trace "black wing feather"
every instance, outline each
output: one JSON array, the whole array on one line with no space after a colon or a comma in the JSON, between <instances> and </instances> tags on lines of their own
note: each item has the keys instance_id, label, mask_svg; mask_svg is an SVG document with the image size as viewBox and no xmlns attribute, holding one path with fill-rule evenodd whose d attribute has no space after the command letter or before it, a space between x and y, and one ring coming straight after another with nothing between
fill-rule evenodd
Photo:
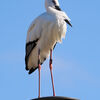
<instances>
[{"instance_id":1,"label":"black wing feather","mask_svg":"<svg viewBox=\"0 0 100 100\"><path fill-rule=\"evenodd\" d=\"M26 43L26 53L25 58L26 70L30 70L28 68L28 63L29 55L30 55L32 50L35 48L36 44L37 43L39 39L37 39L31 42Z\"/></svg>"}]
</instances>

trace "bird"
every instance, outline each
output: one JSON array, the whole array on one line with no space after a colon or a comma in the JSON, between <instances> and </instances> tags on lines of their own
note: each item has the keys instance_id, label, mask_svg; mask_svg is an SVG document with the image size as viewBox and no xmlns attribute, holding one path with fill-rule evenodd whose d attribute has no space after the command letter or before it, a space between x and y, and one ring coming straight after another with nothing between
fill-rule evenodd
<instances>
[{"instance_id":1,"label":"bird","mask_svg":"<svg viewBox=\"0 0 100 100\"><path fill-rule=\"evenodd\" d=\"M40 97L40 74L41 66L46 59L50 56L50 60L49 63L51 75L53 91L53 96L55 96L54 83L53 83L52 66L52 53L57 43L61 43L63 38L65 38L67 30L67 24L72 27L71 21L70 19L64 11L60 8L59 1L57 0L45 0L45 5L46 11L37 17L31 24L28 29L27 33L26 44L26 48L25 61L26 69L30 75L32 73L37 69L39 70L39 96L37 97Z\"/></svg>"}]
</instances>

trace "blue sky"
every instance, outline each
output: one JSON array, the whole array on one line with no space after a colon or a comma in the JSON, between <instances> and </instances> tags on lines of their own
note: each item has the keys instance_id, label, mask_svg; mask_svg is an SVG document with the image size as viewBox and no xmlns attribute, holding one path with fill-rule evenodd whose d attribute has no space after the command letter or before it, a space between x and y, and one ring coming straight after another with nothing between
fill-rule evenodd
<instances>
[{"instance_id":1,"label":"blue sky","mask_svg":"<svg viewBox=\"0 0 100 100\"><path fill-rule=\"evenodd\" d=\"M62 45L58 43L53 53L53 59L54 57L53 66L53 70L55 87L56 95L59 96L73 97L78 98L82 100L93 100L100 99L100 44L100 10L100 0L59 0L61 8L66 12L71 19L72 24L73 26L72 28L68 26L68 31L66 35L66 39L64 40ZM44 4L44 0L1 0L0 3L0 58L0 100L28 100L32 98L36 98L38 95L38 71L37 71L31 75L28 75L25 69L25 64L24 60L25 52L25 45L27 30L31 22L39 15L45 11ZM50 75L48 63L49 62L48 58L44 64L43 63L41 74L41 95L44 96L51 96L52 94Z\"/></svg>"}]
</instances>

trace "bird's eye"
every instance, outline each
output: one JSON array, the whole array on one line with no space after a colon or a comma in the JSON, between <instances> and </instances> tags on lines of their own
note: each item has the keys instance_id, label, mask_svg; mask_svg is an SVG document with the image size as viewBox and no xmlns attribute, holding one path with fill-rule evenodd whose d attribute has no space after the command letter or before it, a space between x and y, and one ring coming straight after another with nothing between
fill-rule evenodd
<instances>
[{"instance_id":1,"label":"bird's eye","mask_svg":"<svg viewBox=\"0 0 100 100\"><path fill-rule=\"evenodd\" d=\"M55 0L52 0L52 1L54 4L55 6L56 4Z\"/></svg>"}]
</instances>

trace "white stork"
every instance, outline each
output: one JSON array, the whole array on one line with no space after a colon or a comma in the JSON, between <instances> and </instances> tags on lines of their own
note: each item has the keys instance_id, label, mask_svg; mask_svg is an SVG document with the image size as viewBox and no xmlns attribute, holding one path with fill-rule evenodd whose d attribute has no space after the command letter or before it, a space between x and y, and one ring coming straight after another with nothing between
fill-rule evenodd
<instances>
[{"instance_id":1,"label":"white stork","mask_svg":"<svg viewBox=\"0 0 100 100\"><path fill-rule=\"evenodd\" d=\"M55 96L54 86L53 82L52 67L52 51L54 48L56 44L56 43L60 42L60 43L62 42L62 38L65 38L66 30L67 32L67 27L66 23L70 25L72 28L72 25L71 25L69 17L67 16L65 12L63 12L59 6L59 4L58 0L45 0L45 4L46 12L45 12L35 19L31 24L29 28L27 33L26 46L26 54L25 58L26 68L27 71L28 69L29 73L30 74L36 70L38 67L39 71L39 98L40 96L40 73L41 65L46 59L50 54L50 69L52 82L53 90L53 95Z\"/></svg>"}]
</instances>

